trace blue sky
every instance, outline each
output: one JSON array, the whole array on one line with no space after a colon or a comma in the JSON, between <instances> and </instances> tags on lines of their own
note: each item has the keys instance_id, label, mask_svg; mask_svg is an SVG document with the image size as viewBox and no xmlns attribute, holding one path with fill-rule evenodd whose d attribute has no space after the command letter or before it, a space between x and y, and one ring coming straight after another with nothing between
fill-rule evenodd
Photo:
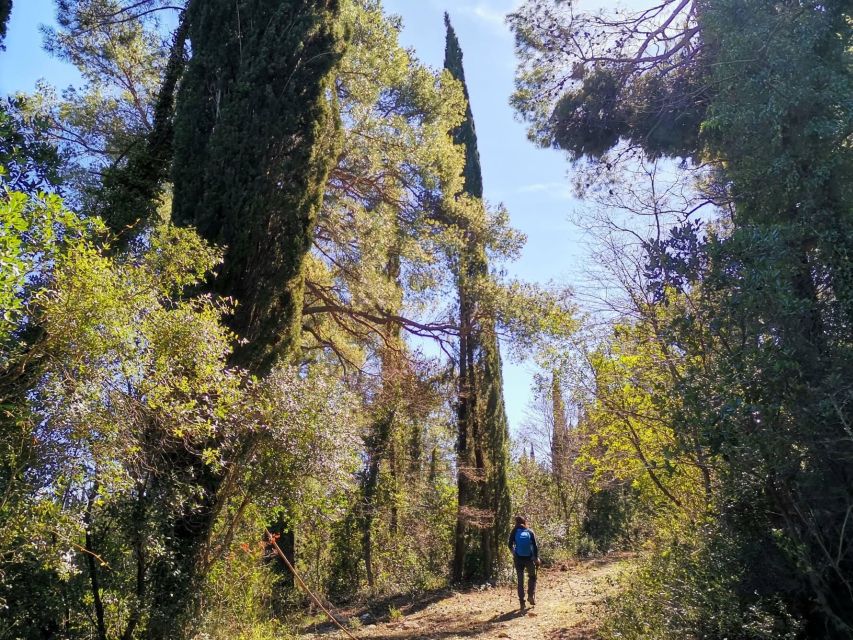
<instances>
[{"instance_id":1,"label":"blue sky","mask_svg":"<svg viewBox=\"0 0 853 640\"><path fill-rule=\"evenodd\" d=\"M466 73L478 134L486 198L493 202L503 202L510 212L513 225L527 235L528 241L521 258L506 269L511 275L533 281L571 283L579 272L585 253L581 234L567 219L579 204L572 198L568 176L569 166L562 154L551 150L538 149L527 140L525 126L516 120L507 102L512 91L515 62L512 37L504 22L504 16L521 3L517 0L385 0L386 10L404 17L403 44L414 48L420 60L435 67L443 65L444 43L443 12L448 9L463 50ZM17 0L14 4L6 43L8 51L0 55L0 92L31 91L39 77L60 88L77 81L78 76L72 67L52 58L42 50L39 25L54 21L53 0ZM506 362L505 367L505 396L511 427L515 432L522 423L529 398L532 369L528 364Z\"/></svg>"}]
</instances>

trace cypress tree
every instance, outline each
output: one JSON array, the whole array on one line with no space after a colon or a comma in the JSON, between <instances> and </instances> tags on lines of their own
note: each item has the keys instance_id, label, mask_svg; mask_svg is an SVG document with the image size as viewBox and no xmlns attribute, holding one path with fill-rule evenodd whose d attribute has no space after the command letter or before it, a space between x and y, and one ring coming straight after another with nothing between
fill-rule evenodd
<instances>
[{"instance_id":1,"label":"cypress tree","mask_svg":"<svg viewBox=\"0 0 853 640\"><path fill-rule=\"evenodd\" d=\"M449 15L445 12L446 42L444 66L461 85L466 102L466 114L465 119L452 133L455 144L464 145L465 151L464 184L464 192L474 198L482 199L484 193L481 166L474 120L463 65L463 54L456 34L450 21Z\"/></svg>"},{"instance_id":2,"label":"cypress tree","mask_svg":"<svg viewBox=\"0 0 853 640\"><path fill-rule=\"evenodd\" d=\"M303 262L312 242L313 230L328 174L336 158L340 129L338 112L330 97L334 73L347 41L339 21L339 0L191 0L185 12L192 56L180 81L174 122L173 219L176 224L194 226L205 239L225 247L224 263L210 284L210 292L236 300L238 306L229 321L231 329L242 339L233 352L232 363L262 377L280 360L293 359L299 342L303 293ZM199 556L215 522L226 473L209 466L197 452L217 443L197 442L193 448L178 443L169 454L174 473L195 488L196 498L186 503L171 525L169 554L174 565L155 576L155 598L147 637L161 639L186 636L200 592ZM292 554L292 545L283 545L286 554Z\"/></svg>"},{"instance_id":3,"label":"cypress tree","mask_svg":"<svg viewBox=\"0 0 853 640\"><path fill-rule=\"evenodd\" d=\"M0 0L0 50L5 50L4 42L7 30L7 25L12 9L12 0Z\"/></svg>"},{"instance_id":4,"label":"cypress tree","mask_svg":"<svg viewBox=\"0 0 853 640\"><path fill-rule=\"evenodd\" d=\"M567 418L565 401L563 397L561 376L559 371L554 371L551 386L552 414L551 451L551 473L556 488L559 505L567 526L569 526L572 509L572 501L569 494L570 486L572 446L569 423Z\"/></svg>"},{"instance_id":5,"label":"cypress tree","mask_svg":"<svg viewBox=\"0 0 853 640\"><path fill-rule=\"evenodd\" d=\"M459 221L467 240L459 260L457 278L460 312L459 399L457 407L458 436L457 440L458 472L457 476L459 507L455 537L453 575L454 580L491 579L499 568L502 541L509 528L510 504L507 474L508 460L508 427L502 389L502 368L499 344L494 319L481 312L476 297L477 281L488 276L488 261L483 241L474 234L463 221ZM480 201L483 195L483 184L475 127L464 72L462 51L448 15L445 14L446 34L445 67L462 85L467 104L465 120L452 132L454 142L465 147L464 194Z\"/></svg>"},{"instance_id":6,"label":"cypress tree","mask_svg":"<svg viewBox=\"0 0 853 640\"><path fill-rule=\"evenodd\" d=\"M554 476L559 481L562 477L566 467L567 461L569 441L569 429L565 411L566 411L565 402L563 398L559 373L555 371L553 375L551 388L552 394L552 413L551 454L551 465Z\"/></svg>"},{"instance_id":7,"label":"cypress tree","mask_svg":"<svg viewBox=\"0 0 853 640\"><path fill-rule=\"evenodd\" d=\"M194 225L204 238L226 247L225 262L212 285L217 294L234 298L238 304L230 326L245 341L235 349L234 363L264 375L279 358L291 358L299 341L303 292L303 261L311 246L314 225L329 172L337 154L340 137L339 115L330 98L334 70L343 53L345 38L340 25L338 0L212 0L192 2L188 8L193 55L180 89L176 119L173 218L177 224Z\"/></svg>"}]
</instances>

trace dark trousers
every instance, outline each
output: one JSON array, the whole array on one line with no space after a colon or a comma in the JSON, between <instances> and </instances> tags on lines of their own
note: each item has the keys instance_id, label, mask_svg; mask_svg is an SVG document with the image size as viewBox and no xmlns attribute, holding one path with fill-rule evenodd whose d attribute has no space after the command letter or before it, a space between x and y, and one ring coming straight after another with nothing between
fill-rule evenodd
<instances>
[{"instance_id":1,"label":"dark trousers","mask_svg":"<svg viewBox=\"0 0 853 640\"><path fill-rule=\"evenodd\" d=\"M519 601L523 602L525 598L524 583L524 572L526 567L528 574L528 587L527 591L528 599L535 598L535 593L537 577L537 567L532 557L524 557L514 556L514 564L517 575L517 590Z\"/></svg>"}]
</instances>

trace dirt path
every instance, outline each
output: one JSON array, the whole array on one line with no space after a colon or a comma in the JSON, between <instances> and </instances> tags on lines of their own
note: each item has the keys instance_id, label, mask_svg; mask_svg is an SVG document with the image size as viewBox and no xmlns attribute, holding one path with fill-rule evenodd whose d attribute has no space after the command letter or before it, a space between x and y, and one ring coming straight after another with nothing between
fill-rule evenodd
<instances>
[{"instance_id":1,"label":"dirt path","mask_svg":"<svg viewBox=\"0 0 853 640\"><path fill-rule=\"evenodd\" d=\"M518 609L515 588L507 586L462 592L448 591L399 607L402 617L390 622L387 617L374 622L368 617L363 617L367 622L351 631L358 639L389 640L458 640L467 639L594 640L598 638L596 631L598 610L605 596L615 592L617 574L627 566L630 559L624 555L607 559L581 562L573 566L540 570L537 592L537 606L522 613ZM302 637L328 640L344 637L342 632L326 628L313 632L307 629ZM359 617L360 611L349 611L348 616Z\"/></svg>"}]
</instances>

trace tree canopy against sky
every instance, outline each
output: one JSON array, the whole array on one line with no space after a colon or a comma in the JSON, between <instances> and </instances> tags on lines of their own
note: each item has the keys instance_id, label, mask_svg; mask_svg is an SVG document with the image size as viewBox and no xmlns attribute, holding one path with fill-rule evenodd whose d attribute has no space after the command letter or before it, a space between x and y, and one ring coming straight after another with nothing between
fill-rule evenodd
<instances>
[{"instance_id":1,"label":"tree canopy against sky","mask_svg":"<svg viewBox=\"0 0 853 640\"><path fill-rule=\"evenodd\" d=\"M566 216L575 206L565 179L565 165L558 155L541 153L526 142L523 124L517 122L505 100L511 90L514 58L511 35L503 23L503 13L513 8L515 3L508 1L491 7L495 10L480 15L475 2L459 2L453 10L455 26L466 43L466 62L469 88L474 106L490 104L478 112L479 142L485 179L491 201L504 201L514 223L528 238L526 248L516 261L505 266L508 273L531 282L546 282L551 279L563 280L572 272L581 268L581 244L577 233L566 220ZM49 24L54 11L52 0L34 0L16 4L12 19L15 23L9 54L0 58L0 88L8 92L32 90L35 78L43 77L60 89L70 84L80 84L81 78L65 60L52 57L40 47L41 37L37 26L43 22ZM383 4L386 13L398 13L403 19L401 38L405 46L415 47L419 59L433 68L441 68L444 56L443 7L392 0ZM505 397L511 429L516 430L523 422L531 376L528 364L518 364L511 358L504 358L504 372L506 383ZM160 70L148 65L157 75Z\"/></svg>"}]
</instances>

